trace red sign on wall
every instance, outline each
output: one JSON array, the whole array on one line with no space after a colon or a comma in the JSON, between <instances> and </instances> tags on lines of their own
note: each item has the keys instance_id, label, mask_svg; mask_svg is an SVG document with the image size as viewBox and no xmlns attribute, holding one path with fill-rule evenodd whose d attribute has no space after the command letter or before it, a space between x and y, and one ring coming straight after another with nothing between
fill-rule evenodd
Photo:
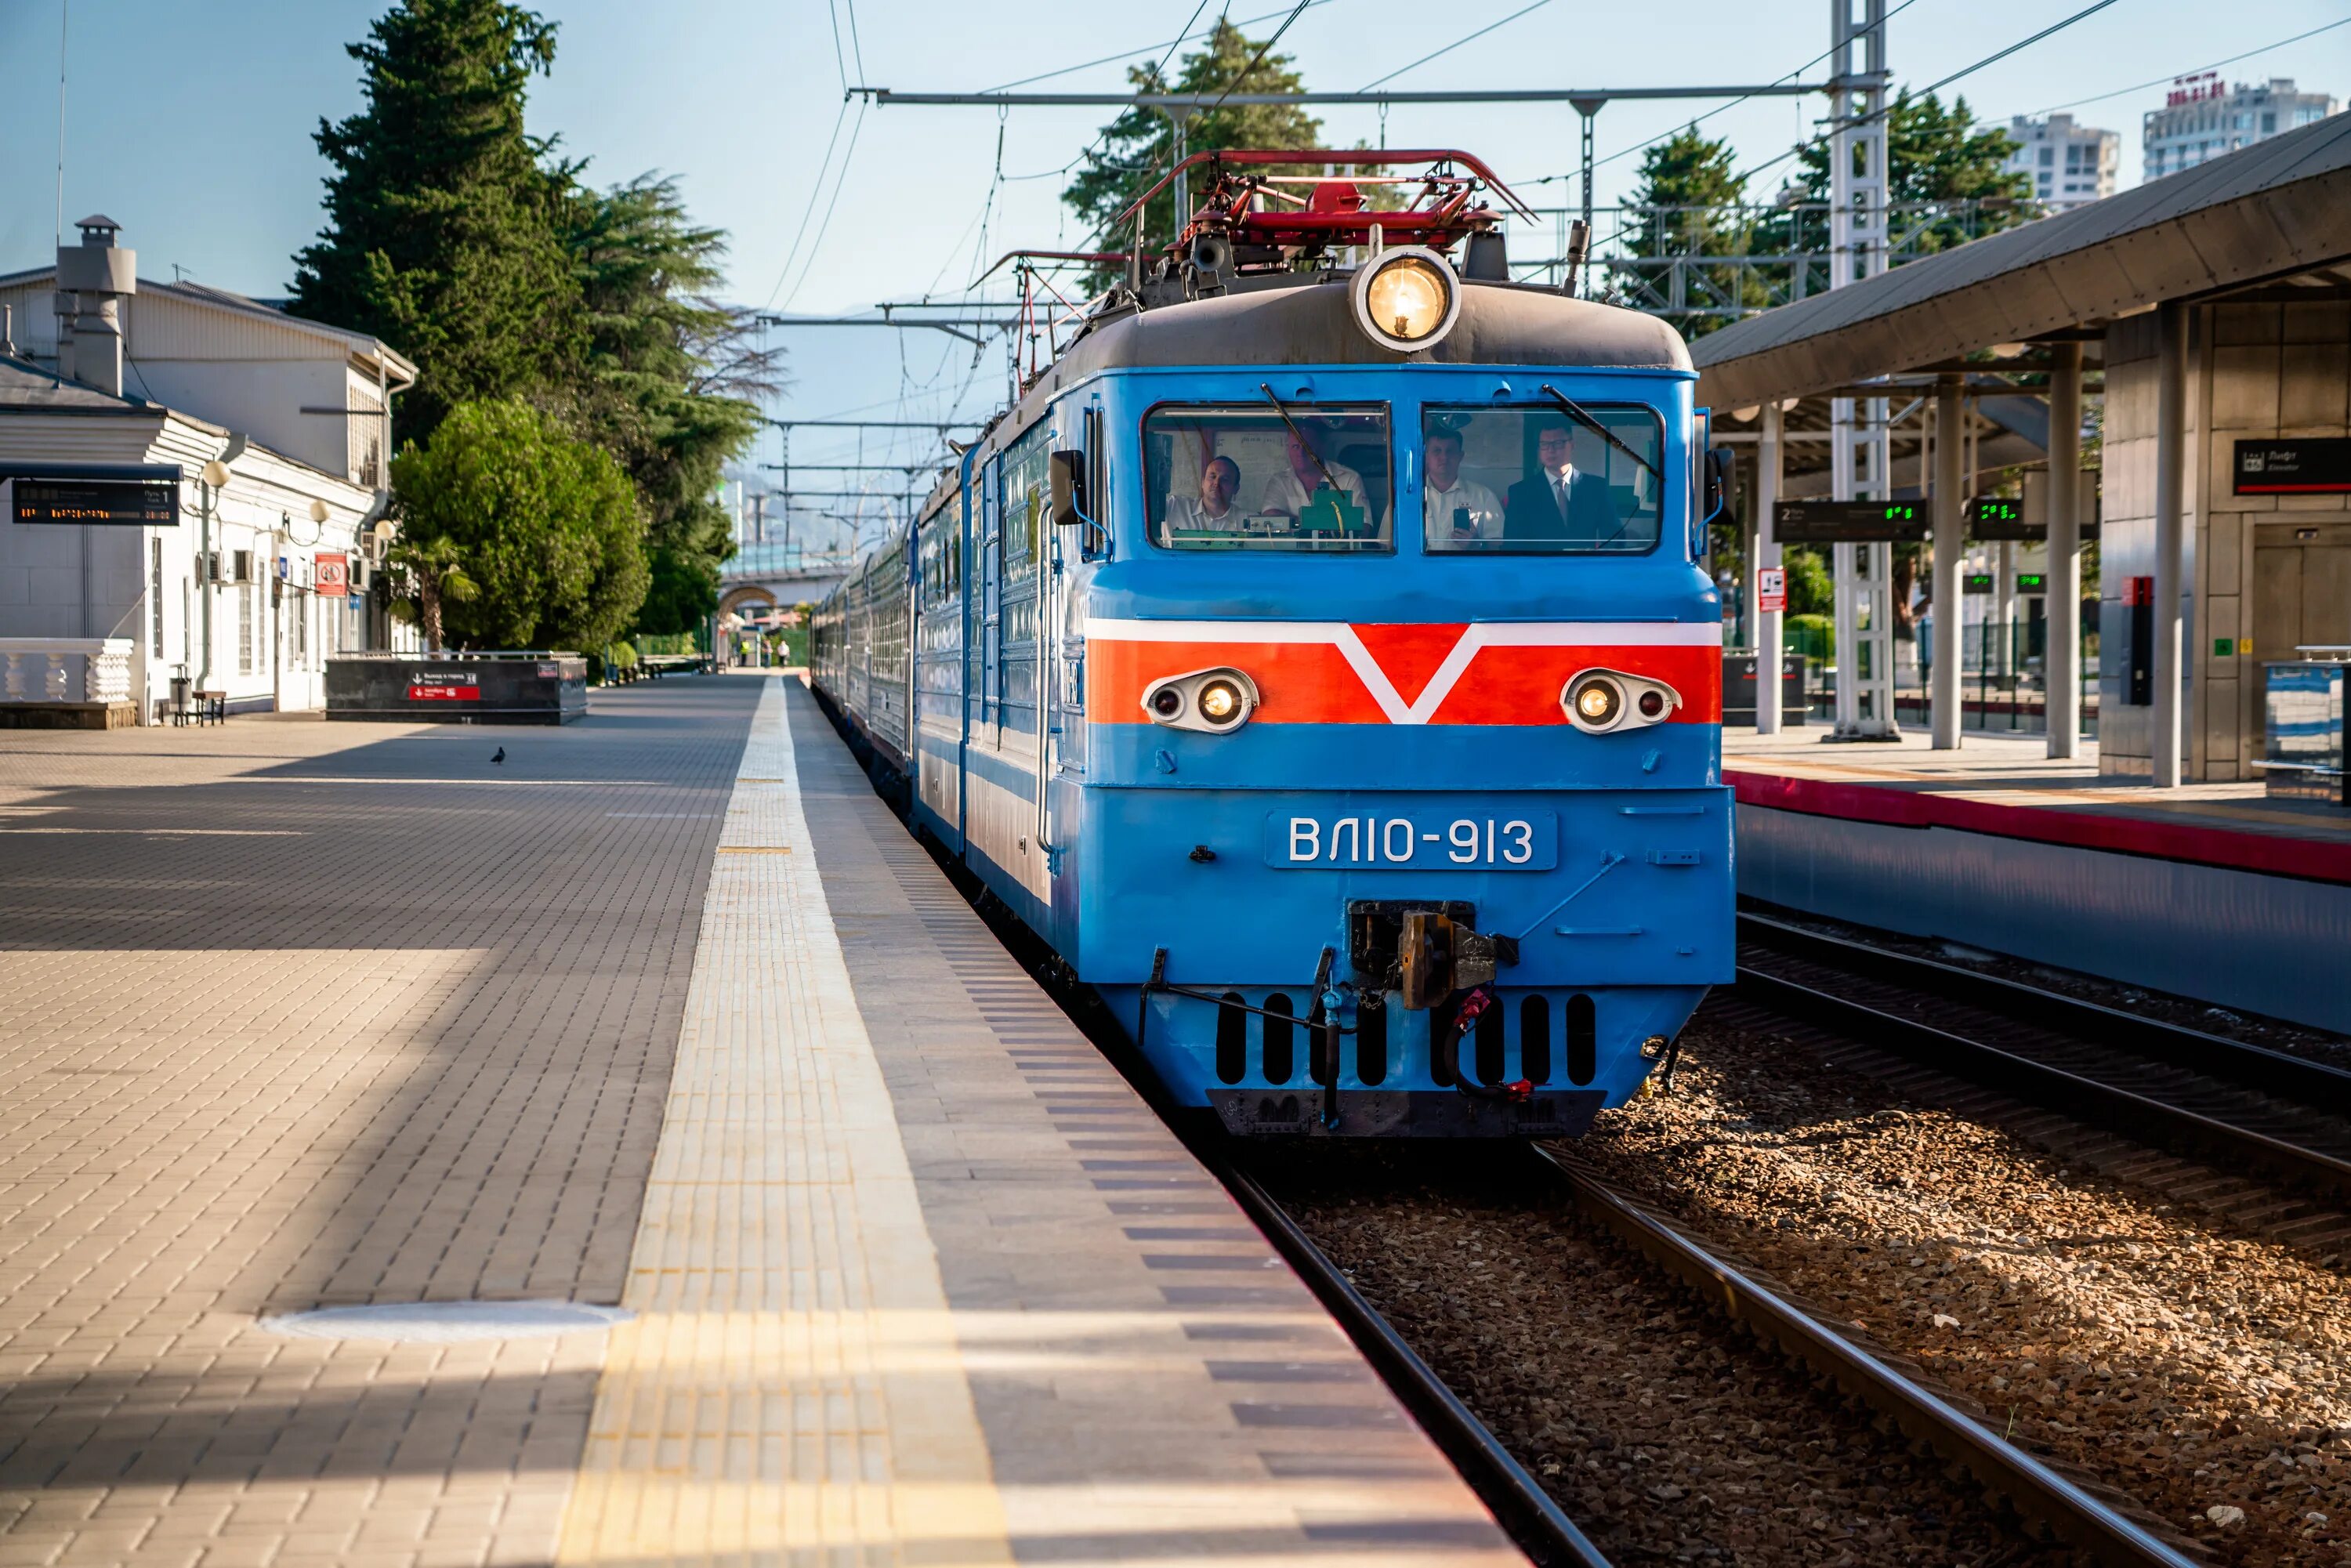
<instances>
[{"instance_id":1,"label":"red sign on wall","mask_svg":"<svg viewBox=\"0 0 2351 1568\"><path fill-rule=\"evenodd\" d=\"M1758 585L1757 608L1759 613L1772 613L1784 612L1786 606L1785 571L1783 568L1766 567L1758 569L1757 577Z\"/></svg>"},{"instance_id":2,"label":"red sign on wall","mask_svg":"<svg viewBox=\"0 0 2351 1568\"><path fill-rule=\"evenodd\" d=\"M480 694L477 686L466 685L412 685L407 688L408 700L479 700Z\"/></svg>"},{"instance_id":3,"label":"red sign on wall","mask_svg":"<svg viewBox=\"0 0 2351 1568\"><path fill-rule=\"evenodd\" d=\"M315 558L315 591L321 597L347 597L349 592L348 557L345 553L319 553Z\"/></svg>"}]
</instances>

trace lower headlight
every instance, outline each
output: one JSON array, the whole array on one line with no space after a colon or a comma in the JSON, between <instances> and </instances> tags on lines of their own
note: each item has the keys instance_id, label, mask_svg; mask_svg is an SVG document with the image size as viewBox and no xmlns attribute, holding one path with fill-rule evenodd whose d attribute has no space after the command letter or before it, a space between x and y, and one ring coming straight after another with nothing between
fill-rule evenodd
<instances>
[{"instance_id":1,"label":"lower headlight","mask_svg":"<svg viewBox=\"0 0 2351 1568\"><path fill-rule=\"evenodd\" d=\"M1623 690L1614 681L1604 675L1586 676L1571 685L1567 703L1570 717L1581 727L1597 730L1612 727L1623 711L1625 701Z\"/></svg>"},{"instance_id":2,"label":"lower headlight","mask_svg":"<svg viewBox=\"0 0 2351 1568\"><path fill-rule=\"evenodd\" d=\"M1223 666L1165 677L1153 683L1144 695L1143 706L1151 721L1173 728L1216 734L1230 733L1249 722L1260 698L1252 679L1239 670Z\"/></svg>"},{"instance_id":3,"label":"lower headlight","mask_svg":"<svg viewBox=\"0 0 2351 1568\"><path fill-rule=\"evenodd\" d=\"M1575 674L1562 689L1560 702L1564 716L1576 727L1594 736L1646 727L1668 719L1683 705L1680 695L1672 686L1650 677L1605 669L1589 669Z\"/></svg>"}]
</instances>

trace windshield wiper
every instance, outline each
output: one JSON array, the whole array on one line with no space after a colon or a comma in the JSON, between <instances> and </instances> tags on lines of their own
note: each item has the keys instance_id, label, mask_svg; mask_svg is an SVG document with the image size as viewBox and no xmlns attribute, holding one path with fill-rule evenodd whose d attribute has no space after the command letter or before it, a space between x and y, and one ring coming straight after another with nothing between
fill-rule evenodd
<instances>
[{"instance_id":1,"label":"windshield wiper","mask_svg":"<svg viewBox=\"0 0 2351 1568\"><path fill-rule=\"evenodd\" d=\"M1260 383L1260 389L1276 408L1278 413L1301 448L1307 451L1321 474L1325 486L1337 494L1341 493L1340 487L1311 442L1292 418L1282 402L1268 383Z\"/></svg>"},{"instance_id":2,"label":"windshield wiper","mask_svg":"<svg viewBox=\"0 0 2351 1568\"><path fill-rule=\"evenodd\" d=\"M1609 444L1631 458L1652 475L1663 486L1665 476L1658 466L1623 441L1587 411L1547 383L1539 388L1573 419L1597 434Z\"/></svg>"}]
</instances>

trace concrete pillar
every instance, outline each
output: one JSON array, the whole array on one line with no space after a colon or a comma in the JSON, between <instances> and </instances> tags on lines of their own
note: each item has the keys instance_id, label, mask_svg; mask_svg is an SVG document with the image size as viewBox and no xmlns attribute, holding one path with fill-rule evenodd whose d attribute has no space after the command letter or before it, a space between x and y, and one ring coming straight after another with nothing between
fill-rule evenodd
<instances>
[{"instance_id":1,"label":"concrete pillar","mask_svg":"<svg viewBox=\"0 0 2351 1568\"><path fill-rule=\"evenodd\" d=\"M1930 700L1932 748L1955 750L1960 747L1961 712L1960 663L1963 630L1961 572L1963 518L1962 474L1966 446L1963 431L1964 397L1959 375L1948 373L1939 377L1936 392L1932 505L1932 561L1933 638Z\"/></svg>"},{"instance_id":2,"label":"concrete pillar","mask_svg":"<svg viewBox=\"0 0 2351 1568\"><path fill-rule=\"evenodd\" d=\"M2047 584L2045 593L2047 636L2044 664L2048 756L2054 760L2076 758L2080 726L2080 527L2082 518L2080 455L2083 348L2078 342L2053 345L2050 395Z\"/></svg>"},{"instance_id":3,"label":"concrete pillar","mask_svg":"<svg viewBox=\"0 0 2351 1568\"><path fill-rule=\"evenodd\" d=\"M2189 306L2173 300L2159 307L2157 426L2156 549L2154 574L2151 759L2153 786L2174 789L2181 782L2183 543Z\"/></svg>"},{"instance_id":4,"label":"concrete pillar","mask_svg":"<svg viewBox=\"0 0 2351 1568\"><path fill-rule=\"evenodd\" d=\"M1777 541L1774 510L1780 498L1783 476L1783 410L1776 398L1763 404L1758 445L1757 543L1747 591L1755 594L1760 569L1782 565L1782 550ZM1750 618L1755 630L1752 639L1757 656L1756 732L1760 735L1778 734L1782 725L1782 692L1780 674L1783 655L1783 612L1757 611Z\"/></svg>"}]
</instances>

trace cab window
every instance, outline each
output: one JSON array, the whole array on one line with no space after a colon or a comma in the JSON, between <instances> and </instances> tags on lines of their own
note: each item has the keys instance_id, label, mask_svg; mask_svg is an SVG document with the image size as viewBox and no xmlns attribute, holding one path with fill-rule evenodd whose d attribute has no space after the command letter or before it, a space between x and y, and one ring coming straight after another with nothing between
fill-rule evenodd
<instances>
[{"instance_id":1,"label":"cab window","mask_svg":"<svg viewBox=\"0 0 2351 1568\"><path fill-rule=\"evenodd\" d=\"M1578 404L1586 423L1562 408L1429 407L1423 410L1421 465L1424 549L1431 553L1645 554L1657 544L1661 532L1663 426L1656 412L1643 405Z\"/></svg>"},{"instance_id":2,"label":"cab window","mask_svg":"<svg viewBox=\"0 0 2351 1568\"><path fill-rule=\"evenodd\" d=\"M1269 403L1155 409L1144 421L1147 522L1153 543L1174 549L1384 552L1393 549L1389 415L1385 405L1290 402L1280 409Z\"/></svg>"}]
</instances>

